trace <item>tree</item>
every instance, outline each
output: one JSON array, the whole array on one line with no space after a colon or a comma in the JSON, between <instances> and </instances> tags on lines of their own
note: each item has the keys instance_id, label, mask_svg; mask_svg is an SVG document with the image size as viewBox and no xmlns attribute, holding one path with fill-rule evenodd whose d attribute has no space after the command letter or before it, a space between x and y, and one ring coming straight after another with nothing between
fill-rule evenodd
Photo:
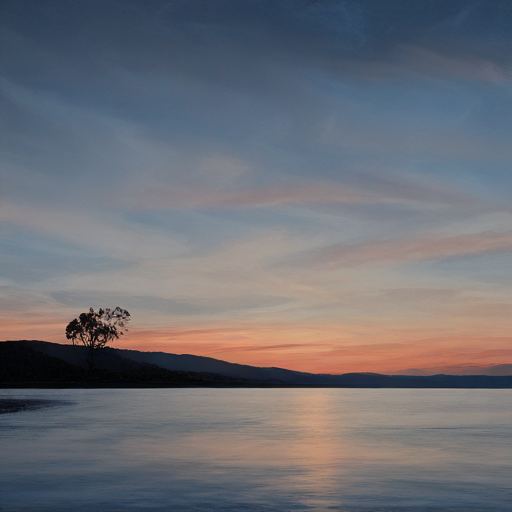
<instances>
[{"instance_id":1,"label":"tree","mask_svg":"<svg viewBox=\"0 0 512 512\"><path fill-rule=\"evenodd\" d=\"M97 350L102 348L109 342L120 337L128 330L127 325L130 320L130 315L128 311L118 307L113 310L107 308L104 310L100 308L96 313L92 307L88 312L80 314L79 319L76 318L69 323L66 328L66 338L72 340L73 345L79 345L80 343L88 348L88 364L89 370L92 370L94 361L94 355Z\"/></svg>"}]
</instances>

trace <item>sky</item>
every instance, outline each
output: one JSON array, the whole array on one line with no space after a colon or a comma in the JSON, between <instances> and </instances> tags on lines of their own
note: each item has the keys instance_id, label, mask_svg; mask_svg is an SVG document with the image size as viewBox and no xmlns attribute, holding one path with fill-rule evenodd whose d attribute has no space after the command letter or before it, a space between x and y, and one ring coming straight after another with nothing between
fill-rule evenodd
<instances>
[{"instance_id":1,"label":"sky","mask_svg":"<svg viewBox=\"0 0 512 512\"><path fill-rule=\"evenodd\" d=\"M66 344L65 325L89 307L121 307L131 312L131 331L115 343L115 347L203 355L238 363L329 373L357 371L388 372L412 368L511 363L512 359L512 3L507 0L145 0L3 0L0 7L0 117L2 128L0 166L0 339L38 339Z\"/></svg>"}]
</instances>

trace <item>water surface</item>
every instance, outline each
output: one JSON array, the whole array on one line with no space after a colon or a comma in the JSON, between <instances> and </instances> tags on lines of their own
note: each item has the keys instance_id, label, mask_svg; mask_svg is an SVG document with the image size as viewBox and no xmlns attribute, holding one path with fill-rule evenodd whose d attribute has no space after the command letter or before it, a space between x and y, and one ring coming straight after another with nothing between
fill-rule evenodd
<instances>
[{"instance_id":1,"label":"water surface","mask_svg":"<svg viewBox=\"0 0 512 512\"><path fill-rule=\"evenodd\" d=\"M202 389L1 390L1 398L58 399L71 404L0 415L0 508L1 512L92 511L314 511L381 512L404 511L512 511L512 394L511 390L325 389Z\"/></svg>"}]
</instances>

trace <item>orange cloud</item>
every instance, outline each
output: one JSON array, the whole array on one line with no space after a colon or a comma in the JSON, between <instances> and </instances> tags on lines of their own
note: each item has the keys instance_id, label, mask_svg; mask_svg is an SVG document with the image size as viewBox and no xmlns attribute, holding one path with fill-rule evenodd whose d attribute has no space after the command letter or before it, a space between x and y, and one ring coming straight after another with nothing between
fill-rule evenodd
<instances>
[{"instance_id":1,"label":"orange cloud","mask_svg":"<svg viewBox=\"0 0 512 512\"><path fill-rule=\"evenodd\" d=\"M70 320L57 317L37 317L32 319L0 318L0 332L1 340L33 339L40 340L53 341L61 343L67 343L64 333L64 328Z\"/></svg>"},{"instance_id":2,"label":"orange cloud","mask_svg":"<svg viewBox=\"0 0 512 512\"><path fill-rule=\"evenodd\" d=\"M409 368L425 368L468 365L506 364L512 362L512 350L509 336L441 335L426 337L427 331L395 328L387 329L380 325L371 326L329 325L314 326L296 323L295 325L223 326L206 326L198 328L152 329L134 329L113 344L114 347L139 350L201 355L237 363L268 367L280 367L301 371L323 373L341 373L367 371L383 373L390 373ZM30 321L1 319L0 324L3 339L41 339L65 344L64 327L69 319L42 317Z\"/></svg>"},{"instance_id":3,"label":"orange cloud","mask_svg":"<svg viewBox=\"0 0 512 512\"><path fill-rule=\"evenodd\" d=\"M395 335L376 333L362 341L357 333L342 330L340 326L327 326L315 329L307 326L286 327L220 328L161 330L137 330L116 344L120 348L128 348L202 355L237 363L259 366L276 366L300 371L324 373L341 373L359 371L369 371L389 373L405 368L463 364L492 364L507 363L512 360L509 337L479 337L461 336L426 338L413 337L406 334Z\"/></svg>"}]
</instances>

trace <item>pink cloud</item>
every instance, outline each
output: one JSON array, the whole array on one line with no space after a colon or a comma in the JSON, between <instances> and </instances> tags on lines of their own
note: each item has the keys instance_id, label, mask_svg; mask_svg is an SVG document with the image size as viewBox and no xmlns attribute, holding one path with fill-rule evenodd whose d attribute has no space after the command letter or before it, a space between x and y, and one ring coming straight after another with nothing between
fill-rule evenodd
<instances>
[{"instance_id":1,"label":"pink cloud","mask_svg":"<svg viewBox=\"0 0 512 512\"><path fill-rule=\"evenodd\" d=\"M360 192L350 188L338 185L331 186L320 184L311 185L281 185L237 190L223 189L181 188L149 188L131 203L141 208L150 208L154 209L163 208L179 209L184 208L245 208L266 206L289 203L320 203L333 202L356 203L373 201L377 199L376 195Z\"/></svg>"},{"instance_id":2,"label":"pink cloud","mask_svg":"<svg viewBox=\"0 0 512 512\"><path fill-rule=\"evenodd\" d=\"M512 234L488 231L480 233L439 238L433 236L422 238L369 242L353 245L338 244L320 249L306 256L303 260L304 264L322 265L328 268L349 267L368 264L389 265L433 259L441 259L451 257L475 254L492 253L512 250Z\"/></svg>"},{"instance_id":3,"label":"pink cloud","mask_svg":"<svg viewBox=\"0 0 512 512\"><path fill-rule=\"evenodd\" d=\"M279 184L268 186L240 189L233 188L169 187L147 188L134 197L119 199L129 201L129 206L143 209L179 209L212 208L224 209L255 208L289 204L318 204L341 203L347 204L400 203L428 203L439 204L460 203L463 199L458 193L437 187L433 184L427 185L402 180L390 180L384 183L380 181L372 188L367 184L363 187L351 186L335 183L314 181L308 182Z\"/></svg>"}]
</instances>

